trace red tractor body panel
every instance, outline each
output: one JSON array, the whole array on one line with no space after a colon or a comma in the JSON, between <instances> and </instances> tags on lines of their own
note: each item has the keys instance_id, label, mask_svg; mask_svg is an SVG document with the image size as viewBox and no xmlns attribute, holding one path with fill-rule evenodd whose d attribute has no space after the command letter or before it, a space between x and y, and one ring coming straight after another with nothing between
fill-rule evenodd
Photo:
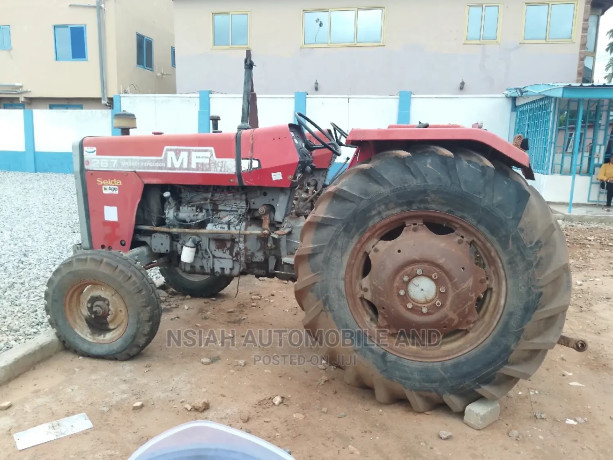
<instances>
[{"instance_id":1,"label":"red tractor body panel","mask_svg":"<svg viewBox=\"0 0 613 460\"><path fill-rule=\"evenodd\" d=\"M513 166L530 169L529 155L524 151L501 138L495 134L482 129L470 128L465 128L458 125L431 125L426 128L419 128L414 125L390 125L388 129L355 129L350 132L347 140L349 144L358 146L360 150L360 162L370 158L378 151L373 147L376 142L400 142L404 141L419 142L442 142L447 141L479 143L506 158ZM355 156L350 167L356 162Z\"/></svg>"},{"instance_id":2,"label":"red tractor body panel","mask_svg":"<svg viewBox=\"0 0 613 460\"><path fill-rule=\"evenodd\" d=\"M290 188L299 163L299 156L290 126L282 126L245 130L239 133L228 133L105 137L90 137L83 140L83 159L92 243L92 249L111 249L128 252L133 237L137 208L145 185L170 184L238 187L242 186ZM325 169L330 163L332 153L328 150L320 150L313 153L314 168Z\"/></svg>"}]
</instances>

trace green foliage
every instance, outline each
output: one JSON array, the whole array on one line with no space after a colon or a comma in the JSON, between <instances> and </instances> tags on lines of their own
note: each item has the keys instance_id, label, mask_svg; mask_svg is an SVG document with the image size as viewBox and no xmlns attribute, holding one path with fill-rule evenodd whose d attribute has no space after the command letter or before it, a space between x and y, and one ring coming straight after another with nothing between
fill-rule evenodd
<instances>
[{"instance_id":1,"label":"green foliage","mask_svg":"<svg viewBox=\"0 0 613 460\"><path fill-rule=\"evenodd\" d=\"M605 67L606 74L604 79L610 84L613 80L613 28L607 32L607 36L610 40L606 48L606 50L610 57Z\"/></svg>"}]
</instances>

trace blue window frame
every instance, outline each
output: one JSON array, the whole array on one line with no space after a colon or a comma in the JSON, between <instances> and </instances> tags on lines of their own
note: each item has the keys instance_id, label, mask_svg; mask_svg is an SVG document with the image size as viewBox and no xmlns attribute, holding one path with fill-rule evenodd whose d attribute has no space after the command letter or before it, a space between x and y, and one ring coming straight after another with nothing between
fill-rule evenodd
<instances>
[{"instance_id":1,"label":"blue window frame","mask_svg":"<svg viewBox=\"0 0 613 460\"><path fill-rule=\"evenodd\" d=\"M86 25L54 25L55 47L55 55L56 61L87 61L87 50L86 29Z\"/></svg>"},{"instance_id":2,"label":"blue window frame","mask_svg":"<svg viewBox=\"0 0 613 460\"><path fill-rule=\"evenodd\" d=\"M25 104L23 103L4 103L2 107L4 109L25 109Z\"/></svg>"},{"instance_id":3,"label":"blue window frame","mask_svg":"<svg viewBox=\"0 0 613 460\"><path fill-rule=\"evenodd\" d=\"M83 105L81 104L49 104L49 109L52 110L81 110L83 109Z\"/></svg>"},{"instance_id":4,"label":"blue window frame","mask_svg":"<svg viewBox=\"0 0 613 460\"><path fill-rule=\"evenodd\" d=\"M6 25L0 25L0 50L9 50L12 48L11 43L11 41L10 26Z\"/></svg>"},{"instance_id":5,"label":"blue window frame","mask_svg":"<svg viewBox=\"0 0 613 460\"><path fill-rule=\"evenodd\" d=\"M176 62L175 51L175 47L171 47L171 66L174 68L176 68Z\"/></svg>"},{"instance_id":6,"label":"blue window frame","mask_svg":"<svg viewBox=\"0 0 613 460\"><path fill-rule=\"evenodd\" d=\"M136 36L136 46L137 54L136 59L137 63L137 67L143 68L152 71L153 69L153 41L152 39L141 34L137 33Z\"/></svg>"}]
</instances>

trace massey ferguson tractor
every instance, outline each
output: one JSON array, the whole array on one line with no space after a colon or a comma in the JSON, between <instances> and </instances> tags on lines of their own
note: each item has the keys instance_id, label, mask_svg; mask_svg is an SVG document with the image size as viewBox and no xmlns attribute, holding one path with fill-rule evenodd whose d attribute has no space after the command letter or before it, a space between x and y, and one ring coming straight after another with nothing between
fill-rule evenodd
<instances>
[{"instance_id":1,"label":"massey ferguson tractor","mask_svg":"<svg viewBox=\"0 0 613 460\"><path fill-rule=\"evenodd\" d=\"M521 379L529 379L560 338L570 300L571 278L564 235L543 198L525 180L534 178L526 151L485 130L451 125L393 125L385 129L354 129L348 134L333 123L325 130L302 113L295 113L295 123L253 129L249 125L252 60L246 59L243 119L238 131L206 134L87 137L74 146L74 163L82 240L75 253L58 267L48 282L45 298L49 320L66 347L84 356L122 360L133 358L152 341L160 324L162 305L147 270L158 266L170 287L189 296L215 296L237 277L248 274L294 281L295 298L304 312L304 327L319 341L327 331L338 331L346 339L335 344L322 342L330 362L350 363L343 374L346 383L373 388L377 401L388 403L405 397L418 412L442 403L459 412L477 398L500 399ZM343 148L353 148L346 170L328 183L329 171Z\"/></svg>"}]
</instances>

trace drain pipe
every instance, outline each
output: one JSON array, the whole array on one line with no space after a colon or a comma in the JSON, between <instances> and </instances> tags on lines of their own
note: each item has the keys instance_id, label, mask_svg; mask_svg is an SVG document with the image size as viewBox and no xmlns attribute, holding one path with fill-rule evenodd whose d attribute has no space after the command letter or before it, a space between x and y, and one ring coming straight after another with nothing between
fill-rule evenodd
<instances>
[{"instance_id":1,"label":"drain pipe","mask_svg":"<svg viewBox=\"0 0 613 460\"><path fill-rule=\"evenodd\" d=\"M106 60L106 12L104 0L96 0L96 10L97 20L98 36L99 58L100 79L101 95L101 103L108 106L106 74L106 69L107 65Z\"/></svg>"}]
</instances>

